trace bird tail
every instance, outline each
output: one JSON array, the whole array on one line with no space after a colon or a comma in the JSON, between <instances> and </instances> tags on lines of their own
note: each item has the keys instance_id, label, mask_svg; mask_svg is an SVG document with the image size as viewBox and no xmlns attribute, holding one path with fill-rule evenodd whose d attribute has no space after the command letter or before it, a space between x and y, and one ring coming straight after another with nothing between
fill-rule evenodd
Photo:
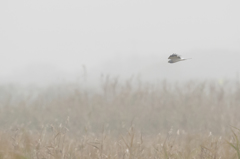
<instances>
[{"instance_id":1,"label":"bird tail","mask_svg":"<svg viewBox=\"0 0 240 159\"><path fill-rule=\"evenodd\" d=\"M188 60L193 58L182 58L182 60Z\"/></svg>"}]
</instances>

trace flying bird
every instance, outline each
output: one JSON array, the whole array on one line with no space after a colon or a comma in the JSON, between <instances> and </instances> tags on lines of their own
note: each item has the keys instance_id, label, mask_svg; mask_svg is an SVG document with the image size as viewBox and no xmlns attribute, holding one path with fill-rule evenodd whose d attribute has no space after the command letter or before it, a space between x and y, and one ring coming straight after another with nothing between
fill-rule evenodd
<instances>
[{"instance_id":1,"label":"flying bird","mask_svg":"<svg viewBox=\"0 0 240 159\"><path fill-rule=\"evenodd\" d=\"M179 55L174 53L171 55L170 55L168 59L171 59L167 62L170 63L175 63L181 61L187 60L188 59L192 59L190 58L183 58Z\"/></svg>"}]
</instances>

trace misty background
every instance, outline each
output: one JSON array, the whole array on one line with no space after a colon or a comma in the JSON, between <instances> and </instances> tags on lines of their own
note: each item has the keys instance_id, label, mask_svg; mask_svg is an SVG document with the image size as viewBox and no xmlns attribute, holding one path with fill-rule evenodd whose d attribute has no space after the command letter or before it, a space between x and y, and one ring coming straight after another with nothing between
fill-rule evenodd
<instances>
[{"instance_id":1,"label":"misty background","mask_svg":"<svg viewBox=\"0 0 240 159\"><path fill-rule=\"evenodd\" d=\"M72 0L68 1L60 0L47 0L35 1L25 0L21 1L15 0L0 1L0 83L41 84L47 84L55 82L75 81L87 76L88 80L94 82L98 81L101 74L114 76L126 79L136 75L144 81L168 80L173 81L198 79L203 80L212 79L216 80L237 79L240 68L240 38L239 1L208 0L198 1L183 0L163 1L123 0L119 1L103 0L99 1L95 0L87 1ZM174 64L167 63L168 56L173 53L194 59Z\"/></svg>"}]
</instances>

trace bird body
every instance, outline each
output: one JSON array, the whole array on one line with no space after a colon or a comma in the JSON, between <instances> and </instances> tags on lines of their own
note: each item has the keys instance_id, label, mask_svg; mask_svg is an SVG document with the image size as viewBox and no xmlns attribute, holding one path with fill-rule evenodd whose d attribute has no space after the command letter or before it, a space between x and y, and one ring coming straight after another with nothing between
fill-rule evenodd
<instances>
[{"instance_id":1,"label":"bird body","mask_svg":"<svg viewBox=\"0 0 240 159\"><path fill-rule=\"evenodd\" d=\"M175 63L181 61L183 61L191 58L183 58L179 55L174 53L175 54L170 55L168 59L171 59L167 62L170 63Z\"/></svg>"}]
</instances>

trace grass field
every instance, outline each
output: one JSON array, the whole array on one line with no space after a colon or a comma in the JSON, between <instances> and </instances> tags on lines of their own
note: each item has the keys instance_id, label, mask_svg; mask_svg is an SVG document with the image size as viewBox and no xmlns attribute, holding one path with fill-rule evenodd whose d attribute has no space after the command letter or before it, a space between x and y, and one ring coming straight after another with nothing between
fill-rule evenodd
<instances>
[{"instance_id":1,"label":"grass field","mask_svg":"<svg viewBox=\"0 0 240 159\"><path fill-rule=\"evenodd\" d=\"M147 159L231 159L240 158L239 146L240 122L240 84L236 81L192 81L181 83L169 83L165 81L153 84L145 83L132 79L125 81L120 81L116 78L105 77L102 81L98 88L88 88L82 83L71 83L54 85L43 88L9 85L0 85L0 158L12 159L51 159L55 158L84 159Z\"/></svg>"}]
</instances>

